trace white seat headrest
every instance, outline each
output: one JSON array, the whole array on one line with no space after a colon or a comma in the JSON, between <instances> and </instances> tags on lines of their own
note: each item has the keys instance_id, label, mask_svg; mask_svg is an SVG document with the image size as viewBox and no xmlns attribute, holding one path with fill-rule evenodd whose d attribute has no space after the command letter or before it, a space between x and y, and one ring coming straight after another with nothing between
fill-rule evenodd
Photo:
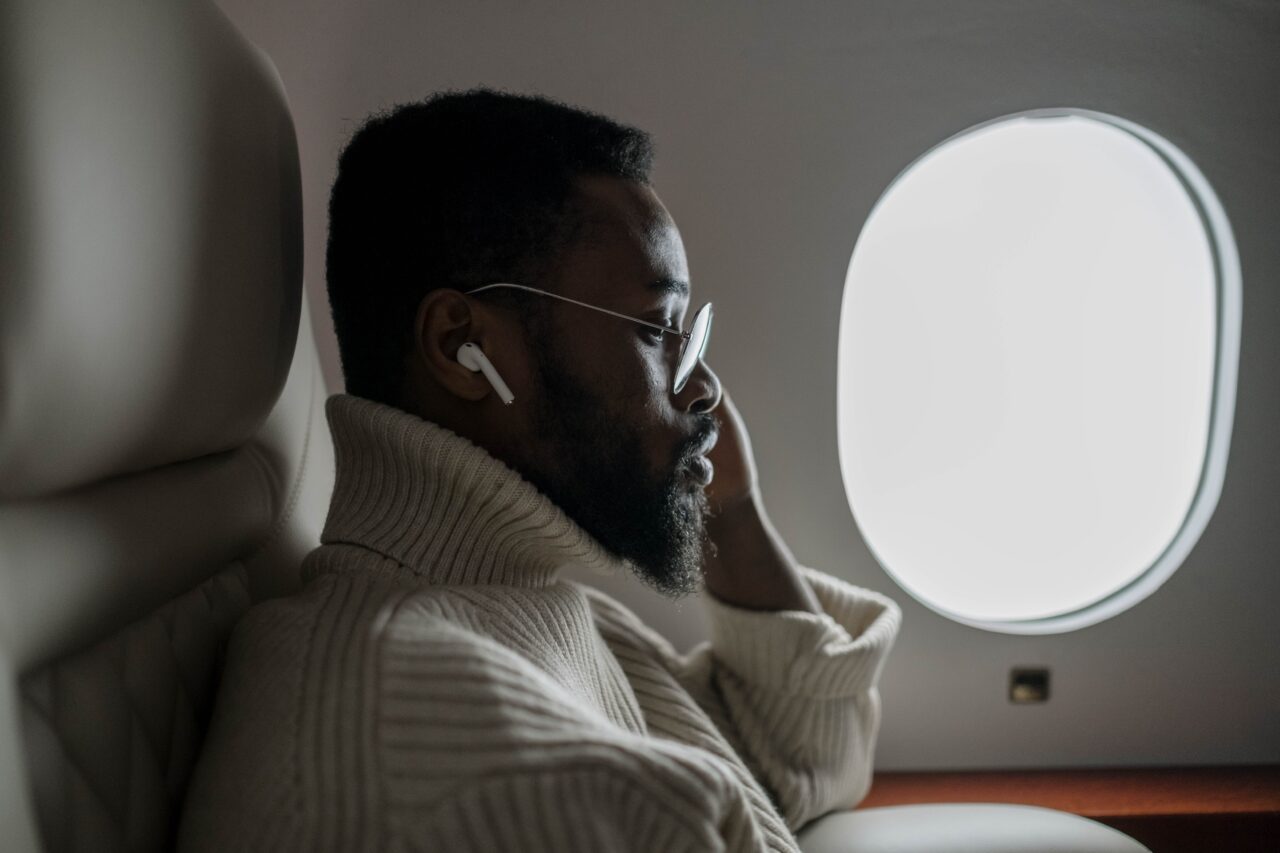
<instances>
[{"instance_id":1,"label":"white seat headrest","mask_svg":"<svg viewBox=\"0 0 1280 853\"><path fill-rule=\"evenodd\" d=\"M8 4L0 14L0 47L7 79L25 82L0 98L0 224L0 498L34 497L239 446L255 434L279 397L290 367L299 324L302 260L299 164L292 122L276 72L211 3L167 0L35 0Z\"/></svg>"}]
</instances>

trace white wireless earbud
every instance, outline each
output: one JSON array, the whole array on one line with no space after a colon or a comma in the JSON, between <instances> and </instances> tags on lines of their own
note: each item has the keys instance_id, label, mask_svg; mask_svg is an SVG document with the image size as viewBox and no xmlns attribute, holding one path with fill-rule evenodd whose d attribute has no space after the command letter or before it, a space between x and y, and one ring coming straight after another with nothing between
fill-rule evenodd
<instances>
[{"instance_id":1,"label":"white wireless earbud","mask_svg":"<svg viewBox=\"0 0 1280 853\"><path fill-rule=\"evenodd\" d=\"M510 405L514 399L513 394L479 347L470 341L460 347L457 354L457 361L473 372L482 371L506 406Z\"/></svg>"}]
</instances>

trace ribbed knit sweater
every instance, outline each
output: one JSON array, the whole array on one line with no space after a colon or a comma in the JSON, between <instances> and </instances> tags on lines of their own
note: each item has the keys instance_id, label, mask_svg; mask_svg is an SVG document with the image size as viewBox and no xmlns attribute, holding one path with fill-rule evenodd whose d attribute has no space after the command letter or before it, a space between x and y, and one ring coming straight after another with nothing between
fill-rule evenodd
<instances>
[{"instance_id":1,"label":"ribbed knit sweater","mask_svg":"<svg viewBox=\"0 0 1280 853\"><path fill-rule=\"evenodd\" d=\"M868 791L880 711L877 679L898 628L901 612L890 599L806 567L800 569L825 613L744 610L704 594L712 638L683 654L616 600L587 585L557 578L567 564L625 573L624 565L516 471L453 431L398 409L339 393L325 402L336 454L336 484L320 545L303 561L301 593L255 605L233 631L207 740L189 786L179 832L181 851L795 851L794 830L826 812L854 807Z\"/></svg>"}]
</instances>

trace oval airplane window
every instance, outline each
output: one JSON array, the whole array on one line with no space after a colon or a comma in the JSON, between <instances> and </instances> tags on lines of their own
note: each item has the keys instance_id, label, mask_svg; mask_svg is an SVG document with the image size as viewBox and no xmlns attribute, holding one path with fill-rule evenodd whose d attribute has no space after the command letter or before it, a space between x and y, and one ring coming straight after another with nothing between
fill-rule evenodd
<instances>
[{"instance_id":1,"label":"oval airplane window","mask_svg":"<svg viewBox=\"0 0 1280 853\"><path fill-rule=\"evenodd\" d=\"M855 522L879 563L896 582L926 606L964 624L1007 633L1051 633L1079 629L1121 612L1153 592L1180 565L1209 520L1222 488L1234 404L1240 321L1239 265L1228 221L1206 181L1192 163L1166 140L1123 119L1081 109L1033 110L984 123L954 136L922 155L891 184L867 218L848 267L840 324L837 401L840 466Z\"/></svg>"}]
</instances>

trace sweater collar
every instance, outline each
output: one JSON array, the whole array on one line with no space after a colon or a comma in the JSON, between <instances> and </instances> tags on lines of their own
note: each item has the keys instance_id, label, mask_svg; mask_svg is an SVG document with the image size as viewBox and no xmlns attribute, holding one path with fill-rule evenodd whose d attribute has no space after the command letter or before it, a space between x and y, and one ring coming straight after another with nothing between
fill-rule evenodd
<instances>
[{"instance_id":1,"label":"sweater collar","mask_svg":"<svg viewBox=\"0 0 1280 853\"><path fill-rule=\"evenodd\" d=\"M394 407L349 394L333 394L324 405L335 449L336 475L333 494L321 539L321 544L353 544L379 553L399 563L393 574L430 584L497 584L541 589L552 583L565 563L576 563L601 572L616 572L618 559L519 473L468 439L444 427ZM332 569L332 561L308 561L303 580Z\"/></svg>"}]
</instances>

